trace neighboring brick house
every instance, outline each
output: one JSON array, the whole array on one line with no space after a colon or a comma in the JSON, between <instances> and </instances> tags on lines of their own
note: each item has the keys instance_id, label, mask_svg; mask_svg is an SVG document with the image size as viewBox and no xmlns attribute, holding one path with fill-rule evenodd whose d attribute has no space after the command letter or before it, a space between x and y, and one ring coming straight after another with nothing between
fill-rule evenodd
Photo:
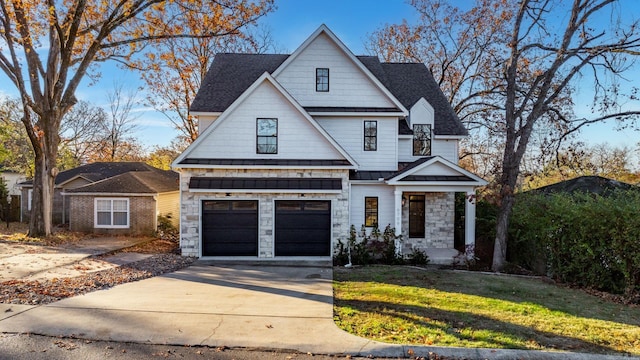
<instances>
[{"instance_id":1,"label":"neighboring brick house","mask_svg":"<svg viewBox=\"0 0 640 360\"><path fill-rule=\"evenodd\" d=\"M449 263L458 252L454 248L454 193L466 193L465 243L472 246L475 242L475 188L487 184L484 180L458 166L458 142L468 134L424 63L380 63L377 57L355 55L323 24L293 54L217 54L190 108L190 113L198 118L199 136L171 165L181 174L181 248L184 255L212 258L257 259L330 259L339 240L346 241L350 225L383 228L389 223L403 237L402 250L406 253L413 248L447 254L442 260Z\"/></svg>"},{"instance_id":2,"label":"neighboring brick house","mask_svg":"<svg viewBox=\"0 0 640 360\"><path fill-rule=\"evenodd\" d=\"M179 177L176 172L161 170L140 162L97 162L61 172L56 178L55 183L53 225L68 224L71 231L118 234L152 234L157 228L157 215L167 216L176 227L179 223L179 196L178 183ZM29 220L31 192L32 184L28 182L23 184L23 198L29 200L23 203L23 219Z\"/></svg>"}]
</instances>

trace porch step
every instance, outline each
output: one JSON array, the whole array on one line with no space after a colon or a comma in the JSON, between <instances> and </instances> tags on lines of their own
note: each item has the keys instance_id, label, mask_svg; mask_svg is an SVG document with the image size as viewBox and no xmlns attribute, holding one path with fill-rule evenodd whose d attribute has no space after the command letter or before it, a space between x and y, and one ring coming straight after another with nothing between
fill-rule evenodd
<instances>
[{"instance_id":1,"label":"porch step","mask_svg":"<svg viewBox=\"0 0 640 360\"><path fill-rule=\"evenodd\" d=\"M455 249L451 248L426 248L425 251L429 258L429 264L442 265L452 265L454 257L458 255L459 251Z\"/></svg>"}]
</instances>

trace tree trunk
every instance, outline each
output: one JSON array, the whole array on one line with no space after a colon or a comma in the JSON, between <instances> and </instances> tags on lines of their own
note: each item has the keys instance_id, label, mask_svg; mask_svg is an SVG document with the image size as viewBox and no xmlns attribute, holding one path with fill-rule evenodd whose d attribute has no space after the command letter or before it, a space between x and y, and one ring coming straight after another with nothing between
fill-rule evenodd
<instances>
[{"instance_id":1,"label":"tree trunk","mask_svg":"<svg viewBox=\"0 0 640 360\"><path fill-rule=\"evenodd\" d=\"M55 178L58 172L56 165L58 149L60 138L57 130L59 126L61 116L58 112L52 111L48 118L40 117L38 124L35 128L44 130L34 132L36 135L31 138L32 144L34 148L35 158L35 170L33 182L33 189L31 209L31 215L29 227L29 236L34 237L44 237L52 234L53 222L53 206L55 183Z\"/></svg>"},{"instance_id":2,"label":"tree trunk","mask_svg":"<svg viewBox=\"0 0 640 360\"><path fill-rule=\"evenodd\" d=\"M506 260L507 243L509 223L509 219L512 211L514 200L514 196L512 191L501 191L501 203L497 219L496 228L496 235L493 255L492 270L498 272L503 270ZM507 187L503 185L506 190Z\"/></svg>"}]
</instances>

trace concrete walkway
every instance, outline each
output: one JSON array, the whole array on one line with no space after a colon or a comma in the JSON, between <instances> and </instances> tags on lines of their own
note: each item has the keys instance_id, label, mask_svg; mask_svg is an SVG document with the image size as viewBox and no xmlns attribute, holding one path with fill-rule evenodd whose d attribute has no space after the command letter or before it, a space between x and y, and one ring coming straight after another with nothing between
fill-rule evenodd
<instances>
[{"instance_id":1,"label":"concrete walkway","mask_svg":"<svg viewBox=\"0 0 640 360\"><path fill-rule=\"evenodd\" d=\"M67 336L89 339L159 344L222 346L261 349L284 349L317 354L350 354L355 356L404 357L412 351L414 356L427 356L430 351L445 356L473 359L626 359L629 357L551 352L404 346L380 343L351 335L337 328L333 321L332 269L329 265L301 266L211 264L199 262L195 265L177 272L71 298L38 307L0 304L0 333L29 333L54 336Z\"/></svg>"}]
</instances>

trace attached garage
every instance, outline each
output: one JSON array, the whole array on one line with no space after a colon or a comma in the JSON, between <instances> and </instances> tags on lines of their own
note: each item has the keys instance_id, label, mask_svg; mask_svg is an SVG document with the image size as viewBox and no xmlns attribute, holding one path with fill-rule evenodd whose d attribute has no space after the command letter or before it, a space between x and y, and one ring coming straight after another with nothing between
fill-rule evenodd
<instances>
[{"instance_id":1,"label":"attached garage","mask_svg":"<svg viewBox=\"0 0 640 360\"><path fill-rule=\"evenodd\" d=\"M295 200L281 200L275 202L275 256L331 256L331 202L318 200L299 201Z\"/></svg>"},{"instance_id":2,"label":"attached garage","mask_svg":"<svg viewBox=\"0 0 640 360\"><path fill-rule=\"evenodd\" d=\"M258 201L238 200L202 200L202 256L258 256Z\"/></svg>"}]
</instances>

